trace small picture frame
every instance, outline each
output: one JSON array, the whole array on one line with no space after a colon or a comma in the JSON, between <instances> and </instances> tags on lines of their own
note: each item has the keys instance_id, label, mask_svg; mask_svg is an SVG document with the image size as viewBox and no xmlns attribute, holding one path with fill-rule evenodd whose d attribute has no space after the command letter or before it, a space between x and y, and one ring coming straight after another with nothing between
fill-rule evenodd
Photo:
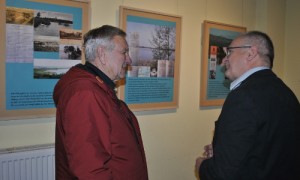
<instances>
[{"instance_id":1,"label":"small picture frame","mask_svg":"<svg viewBox=\"0 0 300 180\"><path fill-rule=\"evenodd\" d=\"M172 15L138 9L122 6L120 6L120 28L127 32L127 40L129 47L129 52L132 62L129 68L124 82L120 82L118 89L118 96L134 111L172 109L177 108L178 104L179 75L181 32L181 17Z\"/></svg>"},{"instance_id":2,"label":"small picture frame","mask_svg":"<svg viewBox=\"0 0 300 180\"><path fill-rule=\"evenodd\" d=\"M224 71L224 67L221 62L226 55L224 48L229 46L232 40L242 33L246 32L246 28L217 22L207 21L205 20L203 23L202 52L201 73L200 99L200 107L211 106L219 106L223 105L225 99L229 92L230 80L225 77Z\"/></svg>"}]
</instances>

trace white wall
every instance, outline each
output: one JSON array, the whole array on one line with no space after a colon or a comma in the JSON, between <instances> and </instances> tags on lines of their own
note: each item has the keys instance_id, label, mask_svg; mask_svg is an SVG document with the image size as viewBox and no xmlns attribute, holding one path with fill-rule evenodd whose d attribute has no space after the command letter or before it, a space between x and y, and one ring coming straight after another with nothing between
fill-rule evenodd
<instances>
[{"instance_id":1,"label":"white wall","mask_svg":"<svg viewBox=\"0 0 300 180\"><path fill-rule=\"evenodd\" d=\"M195 158L201 154L204 145L210 143L214 126L214 121L217 119L220 112L220 107L204 108L199 108L200 77L202 20L207 20L221 22L241 26L245 26L249 30L257 29L266 31L274 40L276 52L274 71L286 80L292 87L300 97L299 75L298 70L300 65L299 56L296 47L298 47L300 27L299 22L296 17L299 17L299 4L298 0L91 0L91 28L107 24L118 26L119 22L119 15L118 11L120 5L182 16L181 60L180 68L179 107L175 110L140 112L136 114L140 124L147 157L150 180L192 180L196 179L194 168ZM55 117L34 119L5 121L0 122L0 149L31 145L53 143L54 141L54 133ZM285 17L285 2L287 1L288 15ZM295 23L299 23L294 28ZM285 46L284 42L289 44ZM283 25L287 25L286 29Z\"/></svg>"}]
</instances>

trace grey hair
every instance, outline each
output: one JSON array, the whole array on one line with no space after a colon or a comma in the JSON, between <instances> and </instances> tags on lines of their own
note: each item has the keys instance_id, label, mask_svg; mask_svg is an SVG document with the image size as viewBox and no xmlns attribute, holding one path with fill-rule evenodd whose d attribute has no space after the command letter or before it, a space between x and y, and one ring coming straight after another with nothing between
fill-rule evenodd
<instances>
[{"instance_id":1,"label":"grey hair","mask_svg":"<svg viewBox=\"0 0 300 180\"><path fill-rule=\"evenodd\" d=\"M108 38L103 38L105 39L91 39L87 40L87 41L84 46L85 52L85 59L90 62L95 60L96 58L97 53L96 53L99 46L108 47L110 47L107 49L113 49L114 45L112 42L110 42Z\"/></svg>"},{"instance_id":2,"label":"grey hair","mask_svg":"<svg viewBox=\"0 0 300 180\"><path fill-rule=\"evenodd\" d=\"M109 25L105 25L91 30L87 32L84 36L84 41L83 45L85 52L85 57L86 61L92 62L96 59L97 51L99 46L102 46L108 50L113 50L115 46L113 39L115 36L119 36L126 37L126 33L122 30L116 27L114 27Z\"/></svg>"},{"instance_id":3,"label":"grey hair","mask_svg":"<svg viewBox=\"0 0 300 180\"><path fill-rule=\"evenodd\" d=\"M256 31L250 31L240 36L240 38L244 40L248 45L254 45L257 47L258 51L258 52L269 65L271 69L273 67L274 53L274 47L272 41L268 35L262 32Z\"/></svg>"}]
</instances>

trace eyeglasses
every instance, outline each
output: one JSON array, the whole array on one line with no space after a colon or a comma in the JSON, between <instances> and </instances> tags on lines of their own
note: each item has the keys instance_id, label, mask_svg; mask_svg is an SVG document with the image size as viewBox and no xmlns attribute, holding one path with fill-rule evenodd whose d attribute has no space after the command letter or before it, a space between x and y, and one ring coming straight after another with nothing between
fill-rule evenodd
<instances>
[{"instance_id":1,"label":"eyeglasses","mask_svg":"<svg viewBox=\"0 0 300 180\"><path fill-rule=\"evenodd\" d=\"M226 53L225 51L226 55L227 56L228 56L232 53L232 49L243 48L250 48L253 46L247 45L243 46L227 47L226 49Z\"/></svg>"}]
</instances>

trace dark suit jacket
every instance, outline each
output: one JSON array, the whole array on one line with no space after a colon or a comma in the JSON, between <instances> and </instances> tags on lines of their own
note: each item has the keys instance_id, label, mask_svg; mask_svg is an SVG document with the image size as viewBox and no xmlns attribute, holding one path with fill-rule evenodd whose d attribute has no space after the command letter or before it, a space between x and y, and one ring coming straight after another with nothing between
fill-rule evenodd
<instances>
[{"instance_id":1,"label":"dark suit jacket","mask_svg":"<svg viewBox=\"0 0 300 180\"><path fill-rule=\"evenodd\" d=\"M205 160L201 165L199 171L201 180L217 180L221 179L228 180L300 180L300 160L299 156L300 152L300 107L299 102L291 90L270 70L261 70L251 75L241 83L241 85L229 93L225 101L220 115L215 124L215 132L213 140L213 146L214 154L213 158Z\"/></svg>"}]
</instances>

